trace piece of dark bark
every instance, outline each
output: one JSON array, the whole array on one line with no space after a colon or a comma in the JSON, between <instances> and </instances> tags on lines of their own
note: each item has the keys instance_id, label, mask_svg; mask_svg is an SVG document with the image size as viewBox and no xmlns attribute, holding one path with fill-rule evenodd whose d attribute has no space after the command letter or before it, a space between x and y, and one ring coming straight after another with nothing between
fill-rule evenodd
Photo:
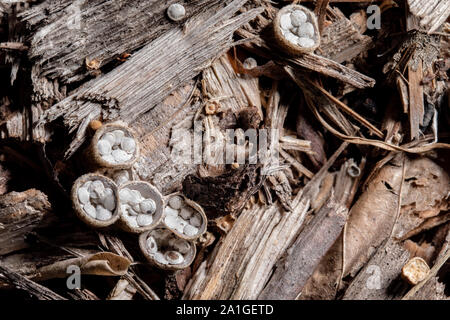
<instances>
[{"instance_id":1,"label":"piece of dark bark","mask_svg":"<svg viewBox=\"0 0 450 320\"><path fill-rule=\"evenodd\" d=\"M28 247L26 240L28 234L40 227L48 226L53 219L51 206L45 194L35 189L31 189L24 192L13 192L0 196L0 255L4 255Z\"/></svg>"},{"instance_id":2,"label":"piece of dark bark","mask_svg":"<svg viewBox=\"0 0 450 320\"><path fill-rule=\"evenodd\" d=\"M283 258L279 261L269 282L259 296L258 299L264 300L277 299L275 300L292 299L296 299L317 265L335 241L341 232L346 220L348 212L347 208L338 203L331 197L327 202L316 214L312 221L304 228L295 242L287 251L287 256Z\"/></svg>"},{"instance_id":3,"label":"piece of dark bark","mask_svg":"<svg viewBox=\"0 0 450 320\"><path fill-rule=\"evenodd\" d=\"M20 290L24 290L32 296L40 300L68 300L63 297L49 289L37 283L32 281L21 275L5 267L0 264L0 273L6 280L9 283L15 287Z\"/></svg>"},{"instance_id":4,"label":"piece of dark bark","mask_svg":"<svg viewBox=\"0 0 450 320\"><path fill-rule=\"evenodd\" d=\"M214 218L228 214L238 214L244 207L250 197L259 190L264 179L261 173L261 165L255 165L247 164L216 177L206 177L202 178L189 174L183 182L183 191L187 197L203 206L209 218Z\"/></svg>"}]
</instances>

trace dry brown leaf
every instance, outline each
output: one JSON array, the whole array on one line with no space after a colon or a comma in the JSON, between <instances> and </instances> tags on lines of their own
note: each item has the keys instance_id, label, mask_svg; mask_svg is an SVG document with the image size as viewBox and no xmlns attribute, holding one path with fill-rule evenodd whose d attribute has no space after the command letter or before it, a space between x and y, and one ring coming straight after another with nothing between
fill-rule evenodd
<instances>
[{"instance_id":1,"label":"dry brown leaf","mask_svg":"<svg viewBox=\"0 0 450 320\"><path fill-rule=\"evenodd\" d=\"M94 254L88 256L60 261L50 265L43 267L38 270L38 275L34 280L39 281L56 278L67 277L67 268L70 266L79 266L81 274L90 275L113 276L121 276L126 274L131 263L127 258L108 252L102 252Z\"/></svg>"}]
</instances>

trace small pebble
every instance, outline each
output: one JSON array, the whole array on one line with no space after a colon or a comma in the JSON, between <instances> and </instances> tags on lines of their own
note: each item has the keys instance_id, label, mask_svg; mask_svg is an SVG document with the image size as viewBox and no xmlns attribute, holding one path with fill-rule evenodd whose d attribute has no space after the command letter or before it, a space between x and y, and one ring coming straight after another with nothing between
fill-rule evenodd
<instances>
[{"instance_id":1,"label":"small pebble","mask_svg":"<svg viewBox=\"0 0 450 320\"><path fill-rule=\"evenodd\" d=\"M154 259L161 264L168 264L168 262L165 257L163 253L159 252L156 252L154 255Z\"/></svg>"},{"instance_id":2,"label":"small pebble","mask_svg":"<svg viewBox=\"0 0 450 320\"><path fill-rule=\"evenodd\" d=\"M250 57L249 57L244 60L243 65L244 69L248 69L247 70L255 68L258 65L256 60L254 58Z\"/></svg>"},{"instance_id":3,"label":"small pebble","mask_svg":"<svg viewBox=\"0 0 450 320\"><path fill-rule=\"evenodd\" d=\"M295 27L297 27L306 22L307 21L307 17L305 13L301 10L296 10L292 12L290 16L292 25Z\"/></svg>"},{"instance_id":4,"label":"small pebble","mask_svg":"<svg viewBox=\"0 0 450 320\"><path fill-rule=\"evenodd\" d=\"M107 133L105 133L100 140L104 140L109 142L111 146L111 147L115 145L117 143L116 140L115 135L113 133L109 132Z\"/></svg>"},{"instance_id":5,"label":"small pebble","mask_svg":"<svg viewBox=\"0 0 450 320\"><path fill-rule=\"evenodd\" d=\"M129 199L129 204L134 205L138 205L143 199L143 198L139 191L135 190L130 190L132 196L130 200Z\"/></svg>"},{"instance_id":6,"label":"small pebble","mask_svg":"<svg viewBox=\"0 0 450 320\"><path fill-rule=\"evenodd\" d=\"M139 228L139 226L137 222L137 217L135 216L124 216L126 221L130 227L135 228Z\"/></svg>"},{"instance_id":7,"label":"small pebble","mask_svg":"<svg viewBox=\"0 0 450 320\"><path fill-rule=\"evenodd\" d=\"M90 198L90 194L87 188L85 187L80 187L77 192L78 194L78 198L80 203L83 204L87 204L89 202Z\"/></svg>"},{"instance_id":8,"label":"small pebble","mask_svg":"<svg viewBox=\"0 0 450 320\"><path fill-rule=\"evenodd\" d=\"M289 13L285 13L287 14L282 15L280 19L280 25L282 29L286 30L290 30L293 26L291 22L291 18Z\"/></svg>"},{"instance_id":9,"label":"small pebble","mask_svg":"<svg viewBox=\"0 0 450 320\"><path fill-rule=\"evenodd\" d=\"M83 210L91 217L95 219L96 217L96 209L89 203L88 203L83 206Z\"/></svg>"},{"instance_id":10,"label":"small pebble","mask_svg":"<svg viewBox=\"0 0 450 320\"><path fill-rule=\"evenodd\" d=\"M182 197L178 196L174 196L169 199L169 206L174 209L177 210L178 210L182 207L183 201Z\"/></svg>"},{"instance_id":11,"label":"small pebble","mask_svg":"<svg viewBox=\"0 0 450 320\"><path fill-rule=\"evenodd\" d=\"M184 258L182 254L176 251L167 251L164 256L165 256L165 259L171 264L180 264L184 262Z\"/></svg>"},{"instance_id":12,"label":"small pebble","mask_svg":"<svg viewBox=\"0 0 450 320\"><path fill-rule=\"evenodd\" d=\"M102 182L98 180L97 181L93 181L89 188L90 190L90 198L93 199L100 199L104 194L105 188Z\"/></svg>"},{"instance_id":13,"label":"small pebble","mask_svg":"<svg viewBox=\"0 0 450 320\"><path fill-rule=\"evenodd\" d=\"M116 206L116 202L114 194L112 190L113 189L107 188L105 190L104 196L102 199L103 205L107 210L112 211L114 210Z\"/></svg>"},{"instance_id":14,"label":"small pebble","mask_svg":"<svg viewBox=\"0 0 450 320\"><path fill-rule=\"evenodd\" d=\"M188 236L191 237L197 235L199 230L195 227L189 224L187 224L184 228L183 233Z\"/></svg>"},{"instance_id":15,"label":"small pebble","mask_svg":"<svg viewBox=\"0 0 450 320\"><path fill-rule=\"evenodd\" d=\"M184 219L189 220L191 217L193 213L193 209L190 207L186 206L181 209L180 216Z\"/></svg>"},{"instance_id":16,"label":"small pebble","mask_svg":"<svg viewBox=\"0 0 450 320\"><path fill-rule=\"evenodd\" d=\"M314 40L313 40L309 38L303 37L298 39L298 43L301 47L308 48L313 47L315 43Z\"/></svg>"},{"instance_id":17,"label":"small pebble","mask_svg":"<svg viewBox=\"0 0 450 320\"><path fill-rule=\"evenodd\" d=\"M291 33L292 32L287 32L285 35L286 40L287 40L292 43L295 44L297 44L298 40L298 37Z\"/></svg>"},{"instance_id":18,"label":"small pebble","mask_svg":"<svg viewBox=\"0 0 450 320\"><path fill-rule=\"evenodd\" d=\"M178 21L184 18L185 14L186 14L184 6L178 3L177 3L170 5L167 10L168 17L172 20L174 21Z\"/></svg>"},{"instance_id":19,"label":"small pebble","mask_svg":"<svg viewBox=\"0 0 450 320\"><path fill-rule=\"evenodd\" d=\"M190 224L195 227L199 228L201 226L202 222L202 220L199 214L195 214L197 215L192 216L189 221Z\"/></svg>"},{"instance_id":20,"label":"small pebble","mask_svg":"<svg viewBox=\"0 0 450 320\"><path fill-rule=\"evenodd\" d=\"M151 224L153 221L153 217L151 215L147 214L139 214L137 217L137 224L141 227L147 226Z\"/></svg>"},{"instance_id":21,"label":"small pebble","mask_svg":"<svg viewBox=\"0 0 450 320\"><path fill-rule=\"evenodd\" d=\"M109 154L110 155L106 155L102 156L102 159L107 162L110 163L114 164L115 162L116 164L116 161L113 156Z\"/></svg>"},{"instance_id":22,"label":"small pebble","mask_svg":"<svg viewBox=\"0 0 450 320\"><path fill-rule=\"evenodd\" d=\"M136 148L136 143L134 139L132 138L124 137L121 142L121 149L126 152L129 153L133 154Z\"/></svg>"},{"instance_id":23,"label":"small pebble","mask_svg":"<svg viewBox=\"0 0 450 320\"><path fill-rule=\"evenodd\" d=\"M140 212L143 213L147 214L151 214L155 213L156 209L156 205L154 200L150 199L145 199L139 204L140 208Z\"/></svg>"},{"instance_id":24,"label":"small pebble","mask_svg":"<svg viewBox=\"0 0 450 320\"><path fill-rule=\"evenodd\" d=\"M133 207L128 206L127 207L127 214L130 216L136 216L140 213L132 208Z\"/></svg>"},{"instance_id":25,"label":"small pebble","mask_svg":"<svg viewBox=\"0 0 450 320\"><path fill-rule=\"evenodd\" d=\"M147 247L150 253L154 253L158 251L158 248L157 243L154 237L150 236L149 236L146 241Z\"/></svg>"},{"instance_id":26,"label":"small pebble","mask_svg":"<svg viewBox=\"0 0 450 320\"><path fill-rule=\"evenodd\" d=\"M176 224L175 230L180 233L183 233L184 231L184 227L189 224L187 223L189 222L187 222L180 217L178 217L177 222L177 226Z\"/></svg>"},{"instance_id":27,"label":"small pebble","mask_svg":"<svg viewBox=\"0 0 450 320\"><path fill-rule=\"evenodd\" d=\"M173 209L169 207L166 207L164 210L164 212L167 218L168 216L176 218L178 215L179 214L178 211Z\"/></svg>"},{"instance_id":28,"label":"small pebble","mask_svg":"<svg viewBox=\"0 0 450 320\"><path fill-rule=\"evenodd\" d=\"M140 208L140 204L138 202L137 204L133 204L131 207L134 211L138 213L142 213Z\"/></svg>"},{"instance_id":29,"label":"small pebble","mask_svg":"<svg viewBox=\"0 0 450 320\"><path fill-rule=\"evenodd\" d=\"M106 221L112 218L112 213L108 210L103 207L104 206L98 205L96 209L96 217L97 219L102 221Z\"/></svg>"},{"instance_id":30,"label":"small pebble","mask_svg":"<svg viewBox=\"0 0 450 320\"><path fill-rule=\"evenodd\" d=\"M115 144L116 146L120 144L125 134L124 131L120 130L115 130L111 132L115 137Z\"/></svg>"},{"instance_id":31,"label":"small pebble","mask_svg":"<svg viewBox=\"0 0 450 320\"><path fill-rule=\"evenodd\" d=\"M121 202L124 203L129 203L133 197L133 196L130 190L126 188L124 188L119 191L119 197Z\"/></svg>"},{"instance_id":32,"label":"small pebble","mask_svg":"<svg viewBox=\"0 0 450 320\"><path fill-rule=\"evenodd\" d=\"M307 23L302 24L301 26L297 28L296 33L299 37L313 38L314 36L314 27L312 23L307 22Z\"/></svg>"},{"instance_id":33,"label":"small pebble","mask_svg":"<svg viewBox=\"0 0 450 320\"><path fill-rule=\"evenodd\" d=\"M172 229L176 229L177 225L178 227L178 222L176 217L172 216L166 216L164 220L164 221L167 226L168 227Z\"/></svg>"},{"instance_id":34,"label":"small pebble","mask_svg":"<svg viewBox=\"0 0 450 320\"><path fill-rule=\"evenodd\" d=\"M100 139L97 144L98 152L103 156L110 154L112 149L110 142L104 139Z\"/></svg>"},{"instance_id":35,"label":"small pebble","mask_svg":"<svg viewBox=\"0 0 450 320\"><path fill-rule=\"evenodd\" d=\"M113 150L111 154L114 159L117 163L121 163L129 161L131 159L132 155L130 155L126 152L120 149L115 149L117 150Z\"/></svg>"}]
</instances>

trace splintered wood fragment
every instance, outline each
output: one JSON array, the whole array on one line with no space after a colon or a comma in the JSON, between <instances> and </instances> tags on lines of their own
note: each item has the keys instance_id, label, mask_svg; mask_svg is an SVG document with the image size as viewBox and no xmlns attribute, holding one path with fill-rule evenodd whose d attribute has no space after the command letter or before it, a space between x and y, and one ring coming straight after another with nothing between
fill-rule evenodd
<instances>
[{"instance_id":1,"label":"splintered wood fragment","mask_svg":"<svg viewBox=\"0 0 450 320\"><path fill-rule=\"evenodd\" d=\"M83 62L87 59L96 60L100 68L115 61L119 57L124 53L132 53L174 28L178 27L167 17L166 12L168 6L177 0L161 1L157 0L141 1L132 3L109 0L105 1L95 1L51 0L37 4L19 15L20 20L25 23L31 31L31 48L29 54L32 61L41 67L37 77L46 77L50 79L57 79L64 83L71 83L84 80L90 76L90 72ZM200 0L200 1L185 3L186 19L190 19L202 10L208 11L222 2L217 0ZM63 49L70 47L70 50Z\"/></svg>"},{"instance_id":2,"label":"splintered wood fragment","mask_svg":"<svg viewBox=\"0 0 450 320\"><path fill-rule=\"evenodd\" d=\"M292 58L275 52L273 48L264 40L260 36L246 30L240 29L236 33L245 39L253 39L249 42L243 43L242 46L255 54L269 59L273 59L275 54L279 63L283 65L287 64L297 68L299 67L318 72L327 76L335 78L345 83L347 83L357 88L367 88L375 86L375 80L343 65L325 57L312 53L303 54L301 57Z\"/></svg>"},{"instance_id":3,"label":"splintered wood fragment","mask_svg":"<svg viewBox=\"0 0 450 320\"><path fill-rule=\"evenodd\" d=\"M402 76L398 75L396 78L396 82L397 88L399 91L401 102L403 107L403 111L406 115L408 113L409 107L409 100L408 87L405 80L404 80Z\"/></svg>"},{"instance_id":4,"label":"splintered wood fragment","mask_svg":"<svg viewBox=\"0 0 450 320\"><path fill-rule=\"evenodd\" d=\"M293 245L287 251L287 256L281 259L276 266L274 273L266 286L257 299L271 300L296 299L317 265L335 241L341 232L347 217L348 209L335 201L332 196L327 202L316 214L312 221L304 228Z\"/></svg>"},{"instance_id":5,"label":"splintered wood fragment","mask_svg":"<svg viewBox=\"0 0 450 320\"><path fill-rule=\"evenodd\" d=\"M0 276L4 276L5 280L16 288L20 290L26 291L26 292L40 300L68 300L63 297L49 289L33 281L32 281L0 264Z\"/></svg>"},{"instance_id":6,"label":"splintered wood fragment","mask_svg":"<svg viewBox=\"0 0 450 320\"><path fill-rule=\"evenodd\" d=\"M0 196L0 255L4 255L28 247L26 240L27 235L35 229L46 225L50 222L51 212L51 206L45 194L35 189L31 189L23 192L13 192Z\"/></svg>"},{"instance_id":7,"label":"splintered wood fragment","mask_svg":"<svg viewBox=\"0 0 450 320\"><path fill-rule=\"evenodd\" d=\"M419 125L423 124L424 108L423 88L421 84L423 76L423 63L421 58L419 57L417 62L417 66L412 67L410 58L407 58L408 64L408 95L409 99L408 103L409 109L408 108L410 131L410 139L412 140L419 137L420 131ZM407 10L406 15L407 31L416 29L419 23L418 19L409 12ZM410 51L414 52L415 46L410 49Z\"/></svg>"},{"instance_id":8,"label":"splintered wood fragment","mask_svg":"<svg viewBox=\"0 0 450 320\"><path fill-rule=\"evenodd\" d=\"M367 262L365 266L358 274L346 291L343 300L387 300L400 299L404 293L404 288L402 288L402 281L400 278L402 268L410 257L409 252L397 240L390 239L387 243L377 250L376 254Z\"/></svg>"},{"instance_id":9,"label":"splintered wood fragment","mask_svg":"<svg viewBox=\"0 0 450 320\"><path fill-rule=\"evenodd\" d=\"M409 10L416 16L420 19L420 26L426 29L430 33L436 31L447 19L450 14L450 0L407 0L409 6Z\"/></svg>"},{"instance_id":10,"label":"splintered wood fragment","mask_svg":"<svg viewBox=\"0 0 450 320\"><path fill-rule=\"evenodd\" d=\"M183 299L256 299L259 293L270 276L273 267L278 259L294 239L303 222L309 207L309 201L305 199L299 193L292 203L293 210L288 213L276 202L270 206L258 203L251 208L243 211L235 222L233 227L224 239L223 237L211 255L200 266L186 287Z\"/></svg>"},{"instance_id":11,"label":"splintered wood fragment","mask_svg":"<svg viewBox=\"0 0 450 320\"><path fill-rule=\"evenodd\" d=\"M116 285L111 292L108 297L107 300L132 300L134 295L137 291L128 281L124 279L120 279L116 284Z\"/></svg>"},{"instance_id":12,"label":"splintered wood fragment","mask_svg":"<svg viewBox=\"0 0 450 320\"><path fill-rule=\"evenodd\" d=\"M382 132L368 121L345 104L331 94L321 86L307 79L306 78L306 82L318 90L332 102L336 104L342 110L346 113L351 116L365 126L374 134L381 138L385 137ZM300 79L296 75L294 71L291 67L287 66L284 69L294 82L302 88L305 86Z\"/></svg>"},{"instance_id":13,"label":"splintered wood fragment","mask_svg":"<svg viewBox=\"0 0 450 320\"><path fill-rule=\"evenodd\" d=\"M107 121L118 119L130 123L138 118L159 103L169 94L196 75L211 62L211 60L227 50L232 44L232 35L235 30L258 15L263 9L254 9L233 17L234 13L242 7L246 0L235 0L218 11L218 5L203 11L186 23L184 30L176 28L171 29L140 50L124 63L107 74L97 79L92 80L83 85L71 95L59 103L48 109L40 119L38 125L44 125L61 117L70 132L76 132L76 136L65 156L70 156L80 145L84 138L87 126L91 120L101 118ZM187 50L190 54L186 55Z\"/></svg>"},{"instance_id":14,"label":"splintered wood fragment","mask_svg":"<svg viewBox=\"0 0 450 320\"><path fill-rule=\"evenodd\" d=\"M410 135L410 139L418 138L420 133L420 127L423 123L424 109L424 104L423 87L421 83L423 77L422 66L422 62L420 59L415 70L410 66L408 66L408 72L409 94L409 113Z\"/></svg>"},{"instance_id":15,"label":"splintered wood fragment","mask_svg":"<svg viewBox=\"0 0 450 320\"><path fill-rule=\"evenodd\" d=\"M249 106L253 106L257 108L262 117L261 102L258 85L259 81L257 77L249 75L240 75L233 69L233 64L238 63L230 52L223 55L218 59L209 67L202 72L202 82L204 93L206 95L207 103L214 102L219 106L219 111L223 111L230 110L237 114L243 109Z\"/></svg>"},{"instance_id":16,"label":"splintered wood fragment","mask_svg":"<svg viewBox=\"0 0 450 320\"><path fill-rule=\"evenodd\" d=\"M319 29L321 34L322 34L323 29L326 15L326 11L328 4L331 1L329 0L318 0L316 3L316 7L314 12L318 18Z\"/></svg>"},{"instance_id":17,"label":"splintered wood fragment","mask_svg":"<svg viewBox=\"0 0 450 320\"><path fill-rule=\"evenodd\" d=\"M23 51L25 51L29 49L27 46L22 43L16 42L3 42L1 43L0 44L0 49Z\"/></svg>"},{"instance_id":18,"label":"splintered wood fragment","mask_svg":"<svg viewBox=\"0 0 450 320\"><path fill-rule=\"evenodd\" d=\"M346 18L344 14L337 8L333 8L329 7L327 11L332 23L325 27L321 33L321 43L319 48L317 51L323 56L339 63L349 61L363 52L369 50L373 45L371 37L361 34L360 32L350 20Z\"/></svg>"}]
</instances>

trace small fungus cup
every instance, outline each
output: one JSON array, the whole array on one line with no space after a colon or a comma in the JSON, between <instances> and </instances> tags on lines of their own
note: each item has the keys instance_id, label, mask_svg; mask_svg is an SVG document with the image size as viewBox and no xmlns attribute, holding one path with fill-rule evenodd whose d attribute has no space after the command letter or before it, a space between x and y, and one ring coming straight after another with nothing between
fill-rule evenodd
<instances>
[{"instance_id":1,"label":"small fungus cup","mask_svg":"<svg viewBox=\"0 0 450 320\"><path fill-rule=\"evenodd\" d=\"M188 267L193 261L196 254L196 248L193 242L185 239L181 239L171 231L163 227L159 227L142 233L139 238L139 245L142 252L146 258L152 265L165 270L179 270Z\"/></svg>"},{"instance_id":2,"label":"small fungus cup","mask_svg":"<svg viewBox=\"0 0 450 320\"><path fill-rule=\"evenodd\" d=\"M142 181L133 181L124 184L119 188L120 220L119 224L122 229L128 232L137 233L141 233L152 229L160 223L163 217L164 200L158 189L149 183Z\"/></svg>"},{"instance_id":3,"label":"small fungus cup","mask_svg":"<svg viewBox=\"0 0 450 320\"><path fill-rule=\"evenodd\" d=\"M96 167L101 167L115 169L130 169L139 156L139 146L137 140L130 129L125 125L117 123L105 124L99 129L96 132L93 138L89 149L92 161Z\"/></svg>"},{"instance_id":4,"label":"small fungus cup","mask_svg":"<svg viewBox=\"0 0 450 320\"><path fill-rule=\"evenodd\" d=\"M165 226L182 239L193 240L199 237L206 231L207 225L207 218L203 209L200 205L186 198L180 193L175 193L170 195L166 196L166 205L164 209L164 218L163 222Z\"/></svg>"},{"instance_id":5,"label":"small fungus cup","mask_svg":"<svg viewBox=\"0 0 450 320\"><path fill-rule=\"evenodd\" d=\"M318 26L317 19L314 13L304 6L294 4L286 6L279 10L274 20L273 26L275 37L280 45L282 47L287 50L290 54L297 55L314 51L320 44L320 32Z\"/></svg>"},{"instance_id":6,"label":"small fungus cup","mask_svg":"<svg viewBox=\"0 0 450 320\"><path fill-rule=\"evenodd\" d=\"M87 224L93 227L100 228L109 226L113 224L118 220L120 216L118 203L119 203L118 189L116 184L110 179L100 174L90 173L91 174L86 174L78 178L73 185L71 193L71 197L74 209L78 217Z\"/></svg>"}]
</instances>

